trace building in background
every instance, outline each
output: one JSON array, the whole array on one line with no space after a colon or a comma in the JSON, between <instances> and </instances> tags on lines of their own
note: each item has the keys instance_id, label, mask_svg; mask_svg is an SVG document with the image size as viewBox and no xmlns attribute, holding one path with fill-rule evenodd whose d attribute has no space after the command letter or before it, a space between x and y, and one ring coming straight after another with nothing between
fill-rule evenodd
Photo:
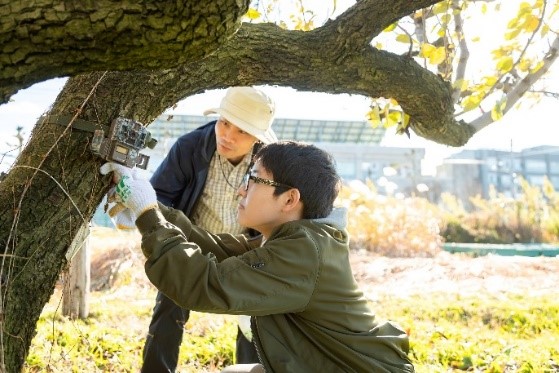
<instances>
[{"instance_id":1,"label":"building in background","mask_svg":"<svg viewBox=\"0 0 559 373\"><path fill-rule=\"evenodd\" d=\"M489 198L489 192L492 185L497 192L509 197L513 198L521 191L519 181L521 176L533 186L542 186L546 177L553 185L555 190L559 190L559 146L538 146L517 152L486 149L470 150L465 150L444 160L442 165L437 168L437 178L441 183L442 189L456 195L468 208L470 197L478 195L484 198Z\"/></svg>"}]
</instances>

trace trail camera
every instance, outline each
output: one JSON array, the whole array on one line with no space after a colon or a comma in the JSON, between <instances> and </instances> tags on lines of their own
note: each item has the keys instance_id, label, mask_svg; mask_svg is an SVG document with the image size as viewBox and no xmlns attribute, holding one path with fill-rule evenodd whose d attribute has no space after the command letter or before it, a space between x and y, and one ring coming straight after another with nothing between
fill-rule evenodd
<instances>
[{"instance_id":1,"label":"trail camera","mask_svg":"<svg viewBox=\"0 0 559 373\"><path fill-rule=\"evenodd\" d=\"M106 138L103 130L95 130L93 139L91 145L92 152L108 161L112 161L126 166L131 168L136 167L146 169L150 157L139 152L146 147L153 149L157 142L156 140L151 138L150 132L139 122L129 119L120 117L112 121L108 136Z\"/></svg>"}]
</instances>

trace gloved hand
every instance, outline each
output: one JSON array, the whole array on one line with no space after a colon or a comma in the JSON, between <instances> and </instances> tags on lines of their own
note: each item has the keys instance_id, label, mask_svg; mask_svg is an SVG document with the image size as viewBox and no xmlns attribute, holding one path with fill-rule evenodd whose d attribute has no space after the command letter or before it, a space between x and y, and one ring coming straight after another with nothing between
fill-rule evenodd
<instances>
[{"instance_id":1,"label":"gloved hand","mask_svg":"<svg viewBox=\"0 0 559 373\"><path fill-rule=\"evenodd\" d=\"M157 207L157 200L155 191L148 180L142 179L136 171L112 162L108 162L101 166L100 170L101 174L106 175L111 172L114 172L113 180L116 184L113 194L109 191L108 201L114 200L117 204L121 204L130 210L130 215L125 219L132 219L138 217L144 212L149 209Z\"/></svg>"},{"instance_id":2,"label":"gloved hand","mask_svg":"<svg viewBox=\"0 0 559 373\"><path fill-rule=\"evenodd\" d=\"M129 208L125 207L122 203L115 203L117 202L109 203L108 201L108 211L106 210L116 228L120 230L132 230L136 229L135 222L137 218L132 212Z\"/></svg>"}]
</instances>

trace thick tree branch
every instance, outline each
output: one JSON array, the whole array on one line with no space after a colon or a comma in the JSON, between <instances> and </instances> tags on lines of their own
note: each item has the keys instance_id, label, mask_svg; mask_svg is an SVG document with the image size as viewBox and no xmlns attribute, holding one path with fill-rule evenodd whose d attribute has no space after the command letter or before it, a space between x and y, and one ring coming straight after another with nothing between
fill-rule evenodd
<instances>
[{"instance_id":1,"label":"thick tree branch","mask_svg":"<svg viewBox=\"0 0 559 373\"><path fill-rule=\"evenodd\" d=\"M249 0L214 0L211 7L205 3L186 0L173 1L119 2L105 0L90 2L69 2L49 1L35 2L0 0L0 104L8 101L9 97L19 90L37 82L60 76L71 76L90 71L123 70L142 68L162 68L171 67L206 56L227 40L240 26L240 20L248 9Z\"/></svg>"},{"instance_id":2,"label":"thick tree branch","mask_svg":"<svg viewBox=\"0 0 559 373\"><path fill-rule=\"evenodd\" d=\"M237 34L212 55L204 59L181 67L160 72L137 72L133 74L145 74L145 78L136 78L150 83L149 92L152 97L150 115L158 115L164 108L169 107L185 97L201 92L200 86L206 89L223 88L234 85L256 85L265 84L287 86L303 91L317 91L336 94L341 93L357 94L369 97L390 97L396 99L411 118L411 127L418 135L439 143L454 146L464 145L475 132L473 128L463 122L455 120L451 85L439 77L418 65L413 59L368 47L359 51L348 49L341 51L333 44L324 44L322 30L307 32L287 31L271 24L244 24ZM136 119L149 123L154 117L140 117ZM144 99L144 107L131 112L139 113L146 111ZM131 96L129 105L134 107L134 100Z\"/></svg>"}]
</instances>

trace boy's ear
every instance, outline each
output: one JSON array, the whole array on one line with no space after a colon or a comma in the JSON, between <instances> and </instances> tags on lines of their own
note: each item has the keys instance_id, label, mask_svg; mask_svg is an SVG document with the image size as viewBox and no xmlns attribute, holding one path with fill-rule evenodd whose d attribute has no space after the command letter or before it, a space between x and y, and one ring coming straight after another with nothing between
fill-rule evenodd
<instances>
[{"instance_id":1,"label":"boy's ear","mask_svg":"<svg viewBox=\"0 0 559 373\"><path fill-rule=\"evenodd\" d=\"M282 196L284 200L284 211L291 211L298 208L301 208L301 204L302 202L300 199L300 193L298 189L294 188L284 192Z\"/></svg>"}]
</instances>

